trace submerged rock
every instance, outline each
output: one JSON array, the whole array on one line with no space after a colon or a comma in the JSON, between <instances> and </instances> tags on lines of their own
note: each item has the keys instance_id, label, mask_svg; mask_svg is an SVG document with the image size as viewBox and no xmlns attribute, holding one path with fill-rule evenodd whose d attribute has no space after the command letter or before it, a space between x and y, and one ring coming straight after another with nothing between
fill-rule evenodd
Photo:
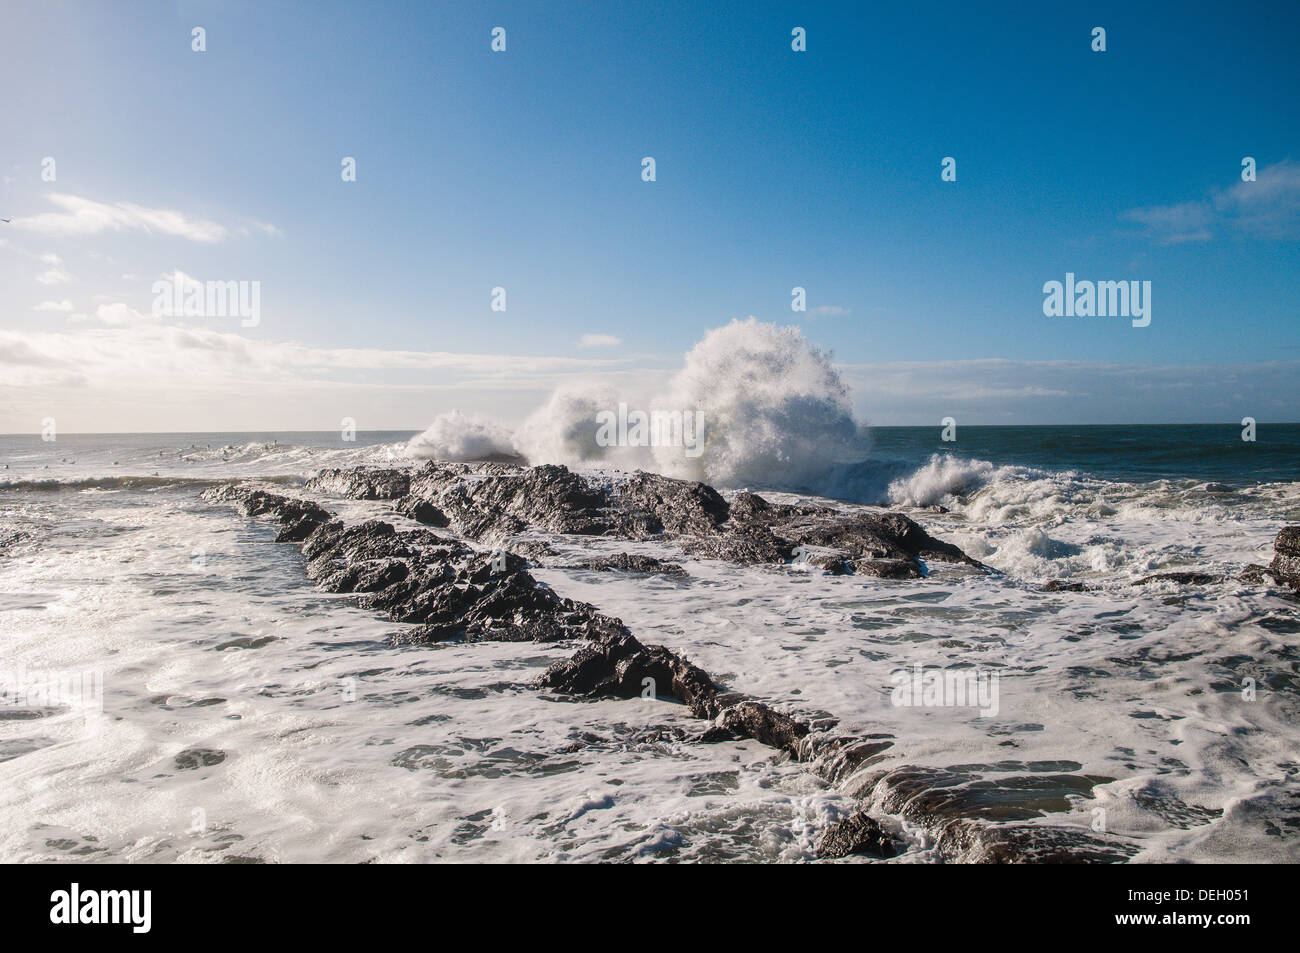
<instances>
[{"instance_id":1,"label":"submerged rock","mask_svg":"<svg viewBox=\"0 0 1300 953\"><path fill-rule=\"evenodd\" d=\"M1190 571L1174 571L1153 574L1134 581L1131 585L1136 586L1146 585L1155 582L1165 581L1185 585L1204 585L1219 581L1224 577L1209 573Z\"/></svg>"},{"instance_id":2,"label":"submerged rock","mask_svg":"<svg viewBox=\"0 0 1300 953\"><path fill-rule=\"evenodd\" d=\"M1082 582L1076 581L1072 582L1058 579L1049 581L1042 586L1042 592L1083 592L1092 591L1092 588Z\"/></svg>"},{"instance_id":3,"label":"submerged rock","mask_svg":"<svg viewBox=\"0 0 1300 953\"><path fill-rule=\"evenodd\" d=\"M817 855L822 858L841 858L855 853L880 858L894 857L897 853L892 840L879 823L864 812L859 812L833 824L824 832L817 846Z\"/></svg>"},{"instance_id":4,"label":"submerged rock","mask_svg":"<svg viewBox=\"0 0 1300 953\"><path fill-rule=\"evenodd\" d=\"M612 556L595 557L571 564L565 568L601 571L617 571L644 574L654 574L678 576L685 576L686 572L682 566L676 563L662 561L654 557L637 554L620 553Z\"/></svg>"}]
</instances>

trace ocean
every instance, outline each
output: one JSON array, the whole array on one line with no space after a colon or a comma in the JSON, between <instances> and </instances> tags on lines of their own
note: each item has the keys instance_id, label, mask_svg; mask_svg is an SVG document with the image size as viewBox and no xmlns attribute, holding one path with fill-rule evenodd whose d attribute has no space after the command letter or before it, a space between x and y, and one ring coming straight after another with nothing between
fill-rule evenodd
<instances>
[{"instance_id":1,"label":"ocean","mask_svg":"<svg viewBox=\"0 0 1300 953\"><path fill-rule=\"evenodd\" d=\"M297 546L274 543L275 526L198 499L204 487L252 477L295 488L323 466L416 466L446 443L446 427L433 438L415 433L275 433L0 436L0 861L212 861L810 861L825 825L855 809L846 793L754 741L700 745L680 740L698 727L679 706L652 699L572 702L531 689L530 682L572 645L492 642L392 648L386 639L402 625L310 584ZM943 442L940 426L864 429L814 467L804 445L788 454L752 439L705 476L727 494L747 488L779 501L811 500L862 511L888 505L997 571L987 575L934 569L927 578L900 581L689 558L667 543L564 536L552 542L563 557L636 551L683 564L683 579L540 566L532 574L555 590L623 620L637 637L687 656L731 688L785 709L896 739L885 765L919 765L990 796L970 813L996 824L1042 817L1117 838L1134 861L1299 861L1300 603L1276 586L1239 577L1248 564L1268 564L1278 529L1300 521L1300 424L1262 424L1250 443L1236 426L964 427ZM921 667L998 674L998 710L895 705L897 675ZM938 859L927 830L900 816L891 822L906 864ZM343 519L395 518L387 501L330 500ZM597 477L622 461L576 453L551 458ZM1209 584L1135 580L1181 569L1214 575ZM490 456L496 445L460 434L453 442ZM1084 584L1084 591L1045 591L1050 581ZM1091 778L1084 792L1061 784L1063 776Z\"/></svg>"}]
</instances>

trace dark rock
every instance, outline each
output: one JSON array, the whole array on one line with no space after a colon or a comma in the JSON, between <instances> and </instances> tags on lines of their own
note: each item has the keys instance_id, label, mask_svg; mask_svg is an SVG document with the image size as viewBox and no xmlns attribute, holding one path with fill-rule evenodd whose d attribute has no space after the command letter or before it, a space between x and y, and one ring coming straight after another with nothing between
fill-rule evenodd
<instances>
[{"instance_id":1,"label":"dark rock","mask_svg":"<svg viewBox=\"0 0 1300 953\"><path fill-rule=\"evenodd\" d=\"M725 500L711 487L706 484L670 478L640 471L616 489L614 499L625 509L652 514L667 532L687 535L709 535L728 518L729 507Z\"/></svg>"},{"instance_id":2,"label":"dark rock","mask_svg":"<svg viewBox=\"0 0 1300 953\"><path fill-rule=\"evenodd\" d=\"M859 812L833 824L824 832L817 845L817 855L822 858L840 858L855 854L860 854L881 858L893 857L897 853L892 840L879 823L864 812Z\"/></svg>"},{"instance_id":3,"label":"dark rock","mask_svg":"<svg viewBox=\"0 0 1300 953\"><path fill-rule=\"evenodd\" d=\"M466 471L451 467L425 466L412 479L413 492L435 504L448 516L452 529L467 538L503 540L532 528L560 534L641 538L660 532L663 526L651 514L633 514L616 509L608 492L562 466L543 466L510 470L495 465L478 479L464 479Z\"/></svg>"},{"instance_id":4,"label":"dark rock","mask_svg":"<svg viewBox=\"0 0 1300 953\"><path fill-rule=\"evenodd\" d=\"M399 511L418 519L425 513L431 525L445 525L462 537L500 545L529 531L633 539L673 537L687 554L746 564L788 562L798 546L826 552L808 560L831 573L854 571L887 578L919 578L925 575L922 560L940 560L988 569L953 545L934 538L907 516L897 513L847 513L821 504L776 504L748 491L736 494L730 504L707 484L639 472L609 488L559 466L519 467L496 464L428 464L413 473L373 468L324 471L308 485L366 499L401 489L403 479L408 479L409 496L399 504Z\"/></svg>"},{"instance_id":5,"label":"dark rock","mask_svg":"<svg viewBox=\"0 0 1300 953\"><path fill-rule=\"evenodd\" d=\"M840 515L829 518L820 515L799 517L789 522L774 524L773 532L798 544L836 549L858 559L902 559L906 560L931 559L965 564L986 568L953 545L934 538L907 516L897 513Z\"/></svg>"},{"instance_id":6,"label":"dark rock","mask_svg":"<svg viewBox=\"0 0 1300 953\"><path fill-rule=\"evenodd\" d=\"M695 717L712 719L718 712L718 689L707 673L661 646L644 646L624 629L581 649L570 658L553 663L538 680L537 687L565 693L596 697L633 698L652 690L655 695L670 694L687 706Z\"/></svg>"},{"instance_id":7,"label":"dark rock","mask_svg":"<svg viewBox=\"0 0 1300 953\"><path fill-rule=\"evenodd\" d=\"M783 750L798 758L801 753L800 741L810 732L808 726L792 717L759 702L747 701L725 708L718 718L718 726L739 738L750 738L768 746Z\"/></svg>"},{"instance_id":8,"label":"dark rock","mask_svg":"<svg viewBox=\"0 0 1300 953\"><path fill-rule=\"evenodd\" d=\"M199 748L188 748L174 755L174 764L178 770L195 770L201 767L213 766L224 761L226 756L225 752L219 749Z\"/></svg>"},{"instance_id":9,"label":"dark rock","mask_svg":"<svg viewBox=\"0 0 1300 953\"><path fill-rule=\"evenodd\" d=\"M424 524L439 527L446 527L450 525L450 521L447 515L436 506L427 500L415 497L406 496L397 504L396 511L400 514Z\"/></svg>"},{"instance_id":10,"label":"dark rock","mask_svg":"<svg viewBox=\"0 0 1300 953\"><path fill-rule=\"evenodd\" d=\"M634 573L671 575L676 576L685 576L686 572L680 564L662 561L652 556L636 554L620 553L612 556L595 557L574 563L565 568L601 571L618 571Z\"/></svg>"},{"instance_id":11,"label":"dark rock","mask_svg":"<svg viewBox=\"0 0 1300 953\"><path fill-rule=\"evenodd\" d=\"M1042 586L1042 592L1082 592L1091 591L1091 588L1082 582L1069 582L1062 580L1050 580Z\"/></svg>"},{"instance_id":12,"label":"dark rock","mask_svg":"<svg viewBox=\"0 0 1300 953\"><path fill-rule=\"evenodd\" d=\"M1237 577L1238 580L1249 584L1263 584L1267 575L1270 571L1268 567L1252 563L1244 567Z\"/></svg>"},{"instance_id":13,"label":"dark rock","mask_svg":"<svg viewBox=\"0 0 1300 953\"><path fill-rule=\"evenodd\" d=\"M1204 585L1219 581L1224 577L1218 575L1200 572L1186 571L1177 571L1153 574L1134 581L1131 585L1136 586L1145 585L1155 582L1167 581L1187 585Z\"/></svg>"},{"instance_id":14,"label":"dark rock","mask_svg":"<svg viewBox=\"0 0 1300 953\"><path fill-rule=\"evenodd\" d=\"M230 503L242 514L249 517L270 516L281 522L282 529L276 538L276 542L299 542L304 540L318 528L332 518L330 513L314 502L273 492L251 484L233 483L211 488L201 493L201 498L209 502Z\"/></svg>"},{"instance_id":15,"label":"dark rock","mask_svg":"<svg viewBox=\"0 0 1300 953\"><path fill-rule=\"evenodd\" d=\"M852 563L854 574L872 576L888 579L908 579L923 578L923 573L921 567L915 560L903 559L856 559Z\"/></svg>"},{"instance_id":16,"label":"dark rock","mask_svg":"<svg viewBox=\"0 0 1300 953\"><path fill-rule=\"evenodd\" d=\"M306 490L321 492L358 500L395 499L408 495L410 483L410 470L368 467L324 468L306 483Z\"/></svg>"},{"instance_id":17,"label":"dark rock","mask_svg":"<svg viewBox=\"0 0 1300 953\"><path fill-rule=\"evenodd\" d=\"M1281 584L1300 591L1300 525L1286 526L1278 533L1274 545L1274 557L1268 568L1269 573Z\"/></svg>"}]
</instances>

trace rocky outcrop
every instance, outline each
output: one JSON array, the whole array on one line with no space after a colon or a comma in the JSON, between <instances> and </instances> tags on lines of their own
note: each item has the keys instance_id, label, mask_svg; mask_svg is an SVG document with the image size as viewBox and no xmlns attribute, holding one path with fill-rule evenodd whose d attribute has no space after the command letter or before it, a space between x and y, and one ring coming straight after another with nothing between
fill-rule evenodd
<instances>
[{"instance_id":1,"label":"rocky outcrop","mask_svg":"<svg viewBox=\"0 0 1300 953\"><path fill-rule=\"evenodd\" d=\"M818 846L822 856L888 855L894 844L870 814L893 813L933 832L938 855L962 860L1124 859L1126 847L1082 832L1030 821L1071 808L1070 797L1087 797L1097 780L1063 770L1029 767L999 786L953 771L910 768L882 769L879 763L896 755L889 735L845 733L827 718L813 721L725 690L704 670L665 646L642 644L619 619L604 615L591 605L562 597L533 577L515 547L484 551L426 528L401 531L380 518L347 525L315 502L253 483L223 485L202 494L209 501L232 504L245 515L278 519L281 541L301 543L308 575L322 590L357 594L360 604L408 626L391 641L408 646L446 641L580 641L573 654L550 665L534 684L541 690L585 698L671 697L708 725L693 741L754 740L799 762L867 807L826 831ZM448 528L478 541L523 529L632 538L655 536L747 561L774 562L801 557L822 569L903 578L924 573L924 559L981 565L897 513L843 513L830 507L775 504L753 494L739 494L730 505L705 485L640 474L622 486L598 487L562 467L510 468L495 465L476 469L427 466L412 475L397 507L413 514L422 502L445 516ZM393 499L399 479L333 470L312 485L364 499ZM638 572L680 571L681 567L646 556L621 554L584 560L584 568Z\"/></svg>"},{"instance_id":2,"label":"rocky outcrop","mask_svg":"<svg viewBox=\"0 0 1300 953\"><path fill-rule=\"evenodd\" d=\"M702 483L673 479L650 473L638 472L615 489L613 499L627 511L651 514L666 533L703 536L712 534L728 518L729 505L712 487Z\"/></svg>"},{"instance_id":3,"label":"rocky outcrop","mask_svg":"<svg viewBox=\"0 0 1300 953\"><path fill-rule=\"evenodd\" d=\"M319 527L330 521L332 514L314 502L268 490L255 484L233 483L211 488L201 493L201 498L210 502L232 504L242 515L254 517L270 516L281 523L282 529L276 538L276 542L301 542Z\"/></svg>"},{"instance_id":4,"label":"rocky outcrop","mask_svg":"<svg viewBox=\"0 0 1300 953\"><path fill-rule=\"evenodd\" d=\"M536 682L537 687L573 695L622 698L671 696L682 702L697 718L712 718L720 711L719 689L707 673L661 646L644 646L624 629L595 639L592 644L579 649L572 657L552 664Z\"/></svg>"},{"instance_id":5,"label":"rocky outcrop","mask_svg":"<svg viewBox=\"0 0 1300 953\"><path fill-rule=\"evenodd\" d=\"M1278 534L1274 543L1274 557L1267 570L1279 584L1288 586L1300 593L1300 525L1284 527Z\"/></svg>"},{"instance_id":6,"label":"rocky outcrop","mask_svg":"<svg viewBox=\"0 0 1300 953\"><path fill-rule=\"evenodd\" d=\"M925 561L941 561L989 570L953 545L934 538L907 516L896 513L849 513L824 505L778 504L744 491L729 503L707 484L640 472L607 484L588 479L561 466L518 467L495 464L437 464L430 462L410 475L407 495L398 502L397 511L432 526L446 527L463 538L500 545L525 532L672 541L688 554L746 564L778 564L795 562L836 575L850 573L888 579L920 578L926 574ZM308 487L362 499L381 498L402 488L395 471L359 468L324 471Z\"/></svg>"},{"instance_id":7,"label":"rocky outcrop","mask_svg":"<svg viewBox=\"0 0 1300 953\"><path fill-rule=\"evenodd\" d=\"M324 469L306 483L306 490L328 493L349 498L365 500L384 499L396 499L408 495L410 487L410 471L403 469L367 467Z\"/></svg>"},{"instance_id":8,"label":"rocky outcrop","mask_svg":"<svg viewBox=\"0 0 1300 953\"><path fill-rule=\"evenodd\" d=\"M427 500L408 495L401 498L395 509L397 513L424 524L436 527L447 527L451 524L449 517L439 508Z\"/></svg>"}]
</instances>

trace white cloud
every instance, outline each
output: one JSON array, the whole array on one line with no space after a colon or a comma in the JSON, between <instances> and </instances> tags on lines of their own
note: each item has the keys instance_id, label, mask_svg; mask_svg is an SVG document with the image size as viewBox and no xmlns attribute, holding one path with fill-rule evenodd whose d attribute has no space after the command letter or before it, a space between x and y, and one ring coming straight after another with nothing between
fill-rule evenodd
<instances>
[{"instance_id":1,"label":"white cloud","mask_svg":"<svg viewBox=\"0 0 1300 953\"><path fill-rule=\"evenodd\" d=\"M1254 182L1238 181L1229 188L1217 191L1202 199L1161 206L1134 209L1123 213L1122 218L1142 225L1147 236L1164 245L1208 241L1218 233L1233 231L1273 240L1300 240L1300 163L1284 160L1273 165L1259 168Z\"/></svg>"},{"instance_id":2,"label":"white cloud","mask_svg":"<svg viewBox=\"0 0 1300 953\"><path fill-rule=\"evenodd\" d=\"M99 305L88 322L46 332L0 331L0 432L23 432L47 413L78 422L74 426L89 431L264 429L332 427L344 415L393 425L408 420L414 430L440 411L463 403L503 417L530 410L559 382L595 372L619 380L628 373L625 359L477 354L361 348L322 348L291 341L272 341L214 328L168 326L119 302Z\"/></svg>"},{"instance_id":3,"label":"white cloud","mask_svg":"<svg viewBox=\"0 0 1300 953\"><path fill-rule=\"evenodd\" d=\"M44 285L50 285L67 283L76 279L64 268L61 257L54 253L35 254L15 247L7 243L2 246L17 252L33 260L48 266L45 271L37 273L34 277L37 282Z\"/></svg>"},{"instance_id":4,"label":"white cloud","mask_svg":"<svg viewBox=\"0 0 1300 953\"><path fill-rule=\"evenodd\" d=\"M69 300L55 301L51 300L47 300L34 307L32 310L42 312L70 313L74 311L74 304Z\"/></svg>"},{"instance_id":5,"label":"white cloud","mask_svg":"<svg viewBox=\"0 0 1300 953\"><path fill-rule=\"evenodd\" d=\"M621 340L616 336L605 334L583 334L577 342L577 347L586 349L587 348L617 347L621 344Z\"/></svg>"},{"instance_id":6,"label":"white cloud","mask_svg":"<svg viewBox=\"0 0 1300 953\"><path fill-rule=\"evenodd\" d=\"M81 236L97 234L106 231L139 231L176 236L203 243L221 242L230 234L225 226L209 220L192 218L177 210L147 207L127 202L103 202L63 193L51 193L46 197L61 211L45 212L29 217L13 219L13 227L56 236Z\"/></svg>"}]
</instances>

